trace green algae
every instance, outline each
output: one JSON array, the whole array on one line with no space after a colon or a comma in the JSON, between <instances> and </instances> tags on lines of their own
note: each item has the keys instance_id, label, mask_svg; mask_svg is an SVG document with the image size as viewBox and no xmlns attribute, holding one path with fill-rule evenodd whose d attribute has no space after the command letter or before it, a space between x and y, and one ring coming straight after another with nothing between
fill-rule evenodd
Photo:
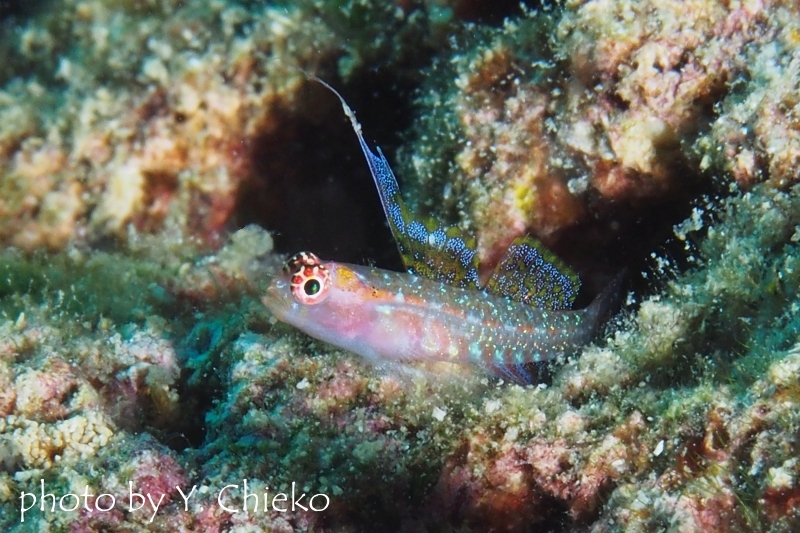
<instances>
[{"instance_id":1,"label":"green algae","mask_svg":"<svg viewBox=\"0 0 800 533\"><path fill-rule=\"evenodd\" d=\"M719 221L710 227L693 257L696 267L669 284L667 305L676 310L680 321L686 321L685 333L673 355L693 359L693 353L711 358L715 364L711 370L720 381L740 380L746 385L762 373L764 364L771 362L773 355L785 350L795 342L800 331L797 310L800 275L796 267L798 250L796 233L800 218L797 188L785 192L763 187L752 192L742 193L736 198L721 201L715 213Z\"/></svg>"},{"instance_id":2,"label":"green algae","mask_svg":"<svg viewBox=\"0 0 800 533\"><path fill-rule=\"evenodd\" d=\"M99 319L105 318L119 324L141 320L159 307L170 304L170 298L160 283L167 278L162 266L151 261L120 254L111 254L96 252L84 257L71 257L66 254L36 253L30 256L11 250L5 250L0 258L0 296L3 302L1 311L5 316L14 318L34 305L45 305L66 318L79 322L87 321L95 325Z\"/></svg>"}]
</instances>

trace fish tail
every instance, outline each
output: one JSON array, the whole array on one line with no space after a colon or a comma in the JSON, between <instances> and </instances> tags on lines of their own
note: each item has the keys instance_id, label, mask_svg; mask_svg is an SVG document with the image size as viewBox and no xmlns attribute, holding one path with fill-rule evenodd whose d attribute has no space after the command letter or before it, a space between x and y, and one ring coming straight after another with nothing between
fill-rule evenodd
<instances>
[{"instance_id":1,"label":"fish tail","mask_svg":"<svg viewBox=\"0 0 800 533\"><path fill-rule=\"evenodd\" d=\"M612 280L584 311L584 317L587 330L590 331L592 336L596 335L603 325L611 319L621 307L624 281L627 276L627 268L617 274Z\"/></svg>"},{"instance_id":2,"label":"fish tail","mask_svg":"<svg viewBox=\"0 0 800 533\"><path fill-rule=\"evenodd\" d=\"M581 311L582 319L572 340L575 345L583 345L589 342L598 335L605 323L616 314L621 305L622 290L627 271L623 271L617 274L614 278L593 301L590 305ZM485 367L497 377L522 385L530 385L549 382L552 377L552 372L551 360L530 361L501 363L494 363Z\"/></svg>"}]
</instances>

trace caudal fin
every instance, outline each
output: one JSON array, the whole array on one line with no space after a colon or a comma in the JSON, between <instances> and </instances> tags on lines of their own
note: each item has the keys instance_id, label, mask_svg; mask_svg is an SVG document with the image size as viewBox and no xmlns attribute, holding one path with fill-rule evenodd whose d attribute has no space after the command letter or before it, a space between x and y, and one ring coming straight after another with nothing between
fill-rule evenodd
<instances>
[{"instance_id":1,"label":"caudal fin","mask_svg":"<svg viewBox=\"0 0 800 533\"><path fill-rule=\"evenodd\" d=\"M615 276L612 280L585 310L587 324L592 324L591 328L596 334L608 320L612 318L621 307L622 299L624 293L623 288L625 279L627 276L627 269L624 269Z\"/></svg>"}]
</instances>

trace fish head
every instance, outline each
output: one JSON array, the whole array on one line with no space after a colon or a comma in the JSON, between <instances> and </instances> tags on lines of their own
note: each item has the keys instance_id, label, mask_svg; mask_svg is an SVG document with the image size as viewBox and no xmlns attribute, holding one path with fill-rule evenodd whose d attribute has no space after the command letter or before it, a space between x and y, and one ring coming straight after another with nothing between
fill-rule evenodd
<instances>
[{"instance_id":1,"label":"fish head","mask_svg":"<svg viewBox=\"0 0 800 533\"><path fill-rule=\"evenodd\" d=\"M309 252L300 252L289 259L282 270L271 282L262 296L262 302L278 320L290 324L314 337L331 342L350 329L351 322L355 320L359 303L363 301L365 286L362 278L345 264L321 261L316 255Z\"/></svg>"},{"instance_id":2,"label":"fish head","mask_svg":"<svg viewBox=\"0 0 800 533\"><path fill-rule=\"evenodd\" d=\"M329 297L332 282L330 270L317 256L309 252L299 252L291 257L285 264L282 270L272 281L267 288L262 300L266 307L280 320L289 322L288 317L303 314L305 309L322 303Z\"/></svg>"}]
</instances>

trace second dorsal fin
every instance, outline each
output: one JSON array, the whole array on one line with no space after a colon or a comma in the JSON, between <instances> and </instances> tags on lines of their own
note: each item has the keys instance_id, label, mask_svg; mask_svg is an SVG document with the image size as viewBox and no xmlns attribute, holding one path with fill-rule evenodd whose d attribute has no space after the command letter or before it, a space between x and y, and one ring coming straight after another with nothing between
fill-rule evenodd
<instances>
[{"instance_id":1,"label":"second dorsal fin","mask_svg":"<svg viewBox=\"0 0 800 533\"><path fill-rule=\"evenodd\" d=\"M580 282L576 274L572 271L540 242L530 237L522 237L513 241L487 283L485 290L546 310L561 310L570 309L580 288Z\"/></svg>"}]
</instances>

